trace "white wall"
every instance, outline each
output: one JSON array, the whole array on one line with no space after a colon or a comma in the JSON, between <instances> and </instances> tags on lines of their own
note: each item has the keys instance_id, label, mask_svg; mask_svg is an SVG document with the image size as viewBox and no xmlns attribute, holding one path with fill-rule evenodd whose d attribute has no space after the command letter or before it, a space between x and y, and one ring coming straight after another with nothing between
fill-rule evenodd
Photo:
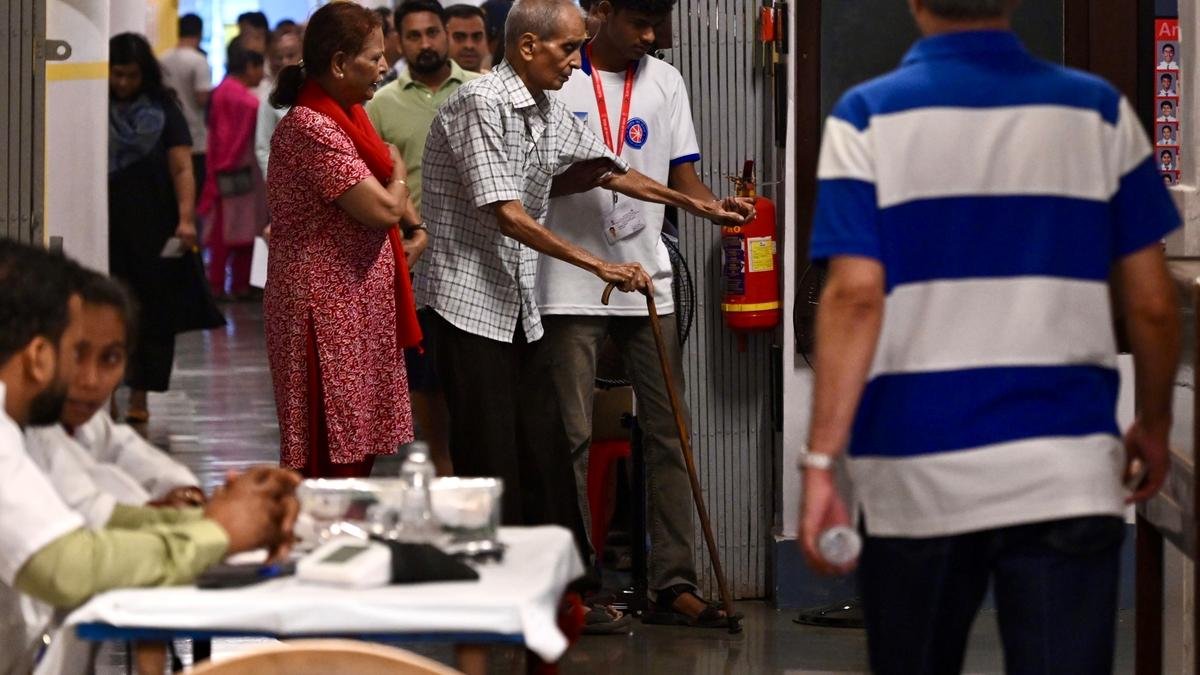
<instances>
[{"instance_id":1,"label":"white wall","mask_svg":"<svg viewBox=\"0 0 1200 675\"><path fill-rule=\"evenodd\" d=\"M107 174L108 102L108 42L111 35L128 31L145 34L155 48L160 50L174 42L177 0L48 0L46 39L67 41L73 47L69 60L47 63L46 164L46 235L62 237L67 254L89 267L106 272L108 267Z\"/></svg>"},{"instance_id":2,"label":"white wall","mask_svg":"<svg viewBox=\"0 0 1200 675\"><path fill-rule=\"evenodd\" d=\"M109 0L50 0L47 7L47 38L69 41L74 52L68 61L47 63L46 164L46 228L48 236L62 236L66 252L87 266L103 271L107 271L107 108L108 104L107 71L110 6Z\"/></svg>"},{"instance_id":3,"label":"white wall","mask_svg":"<svg viewBox=\"0 0 1200 675\"><path fill-rule=\"evenodd\" d=\"M147 16L153 0L110 0L109 36L125 32L145 33L147 25Z\"/></svg>"},{"instance_id":4,"label":"white wall","mask_svg":"<svg viewBox=\"0 0 1200 675\"><path fill-rule=\"evenodd\" d=\"M812 385L812 372L807 367L801 355L796 353L793 327L794 299L797 291L796 276L797 266L805 262L796 260L796 238L800 229L796 219L795 192L792 188L796 176L795 153L795 86L788 86L788 125L784 188L789 197L785 201L784 218L785 228L781 242L783 249L784 290L782 379L783 387L783 420L781 492L782 505L780 536L795 539L797 532L801 486L799 473L795 468L797 454L808 433ZM798 56L794 49L788 61L788 81L794 83ZM789 44L796 45L796 12L790 12Z\"/></svg>"}]
</instances>

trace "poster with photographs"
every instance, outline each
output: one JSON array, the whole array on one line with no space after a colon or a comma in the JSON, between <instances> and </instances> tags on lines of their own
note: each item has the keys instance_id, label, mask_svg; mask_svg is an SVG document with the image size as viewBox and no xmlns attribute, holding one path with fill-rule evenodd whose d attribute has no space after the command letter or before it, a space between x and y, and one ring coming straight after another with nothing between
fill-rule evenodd
<instances>
[{"instance_id":1,"label":"poster with photographs","mask_svg":"<svg viewBox=\"0 0 1200 675\"><path fill-rule=\"evenodd\" d=\"M1155 27L1155 52L1156 71L1155 84L1156 88L1155 105L1156 114L1154 130L1155 154L1160 174L1167 185L1179 184L1181 159L1179 118L1181 76L1180 57L1180 35L1178 19L1157 19Z\"/></svg>"}]
</instances>

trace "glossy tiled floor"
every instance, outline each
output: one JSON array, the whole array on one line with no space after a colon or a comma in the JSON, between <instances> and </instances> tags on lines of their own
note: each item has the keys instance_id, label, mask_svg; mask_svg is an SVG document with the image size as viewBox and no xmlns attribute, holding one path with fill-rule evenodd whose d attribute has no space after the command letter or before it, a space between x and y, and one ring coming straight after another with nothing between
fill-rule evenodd
<instances>
[{"instance_id":1,"label":"glossy tiled floor","mask_svg":"<svg viewBox=\"0 0 1200 675\"><path fill-rule=\"evenodd\" d=\"M278 432L263 339L261 312L256 305L240 304L226 307L231 324L224 330L180 336L171 393L151 396L152 420L149 429L150 438L192 467L209 488L221 481L225 471L261 462L277 462ZM562 665L564 673L649 673L688 674L865 672L865 634L856 630L803 627L792 623L795 611L778 611L765 602L743 602L738 608L746 614L745 632L732 636L723 631L635 625L631 635L586 637L569 652ZM998 636L993 615L985 612L975 626L966 666L967 673L1003 672ZM1121 614L1117 672L1132 672L1132 614ZM102 652L99 673L125 673L123 649L109 644ZM218 640L214 646L215 658L258 645L262 640ZM518 652L494 654L494 672L520 672ZM449 663L452 655L448 647L410 646L413 650ZM375 473L396 473L396 462L379 462ZM184 660L191 661L187 644L180 645Z\"/></svg>"}]
</instances>

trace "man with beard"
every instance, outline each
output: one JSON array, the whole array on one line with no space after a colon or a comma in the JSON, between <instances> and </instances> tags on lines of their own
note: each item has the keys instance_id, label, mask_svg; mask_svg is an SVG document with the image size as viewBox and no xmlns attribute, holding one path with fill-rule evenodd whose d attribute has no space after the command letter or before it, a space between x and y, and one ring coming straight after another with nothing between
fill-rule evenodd
<instances>
[{"instance_id":1,"label":"man with beard","mask_svg":"<svg viewBox=\"0 0 1200 675\"><path fill-rule=\"evenodd\" d=\"M407 180L413 205L419 209L421 202L422 164L426 140L438 109L463 83L478 78L478 74L465 71L448 57L449 44L445 24L446 13L436 0L410 0L395 11L395 19L404 58L409 65L407 73L379 90L365 108L383 140L396 146L403 157L408 170ZM430 330L424 329L428 354L409 349L405 356L414 414L422 437L430 446L435 465L440 475L448 475L451 470L447 440L445 403L432 363L433 346ZM419 314L423 327L427 320L424 311Z\"/></svg>"},{"instance_id":2,"label":"man with beard","mask_svg":"<svg viewBox=\"0 0 1200 675\"><path fill-rule=\"evenodd\" d=\"M479 74L467 72L448 57L449 45L445 22L446 12L436 0L409 0L395 11L395 23L400 36L402 54L409 67L407 73L379 90L365 106L368 114L383 140L396 146L401 153L408 169L408 183L414 204L419 210L421 197L422 160L426 138L439 108L463 83L478 78Z\"/></svg>"},{"instance_id":3,"label":"man with beard","mask_svg":"<svg viewBox=\"0 0 1200 675\"><path fill-rule=\"evenodd\" d=\"M230 479L204 509L154 509L130 507L115 510L105 529L87 529L82 516L67 507L25 450L21 426L53 424L61 414L75 362L75 348L81 337L82 301L77 289L82 275L78 267L62 257L8 240L0 240L0 646L0 672L27 672L45 625L26 625L22 608L30 599L63 609L78 606L95 594L115 588L189 583L206 568L232 553L267 547L277 556L287 555L298 505L293 493L299 479L291 472L262 466Z\"/></svg>"}]
</instances>

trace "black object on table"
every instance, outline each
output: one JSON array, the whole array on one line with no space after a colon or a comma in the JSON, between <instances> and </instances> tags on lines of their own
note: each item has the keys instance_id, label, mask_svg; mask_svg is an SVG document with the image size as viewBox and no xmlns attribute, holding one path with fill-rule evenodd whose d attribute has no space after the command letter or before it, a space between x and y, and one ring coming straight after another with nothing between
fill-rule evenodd
<instances>
[{"instance_id":1,"label":"black object on table","mask_svg":"<svg viewBox=\"0 0 1200 675\"><path fill-rule=\"evenodd\" d=\"M271 564L231 564L223 563L211 566L197 577L196 584L198 588L205 589L239 588L267 581L278 577L295 575L296 562L288 561L283 563Z\"/></svg>"},{"instance_id":2,"label":"black object on table","mask_svg":"<svg viewBox=\"0 0 1200 675\"><path fill-rule=\"evenodd\" d=\"M373 537L373 539L391 548L392 584L404 584L452 581L476 581L480 578L478 572L464 562L430 544L400 542Z\"/></svg>"}]
</instances>

